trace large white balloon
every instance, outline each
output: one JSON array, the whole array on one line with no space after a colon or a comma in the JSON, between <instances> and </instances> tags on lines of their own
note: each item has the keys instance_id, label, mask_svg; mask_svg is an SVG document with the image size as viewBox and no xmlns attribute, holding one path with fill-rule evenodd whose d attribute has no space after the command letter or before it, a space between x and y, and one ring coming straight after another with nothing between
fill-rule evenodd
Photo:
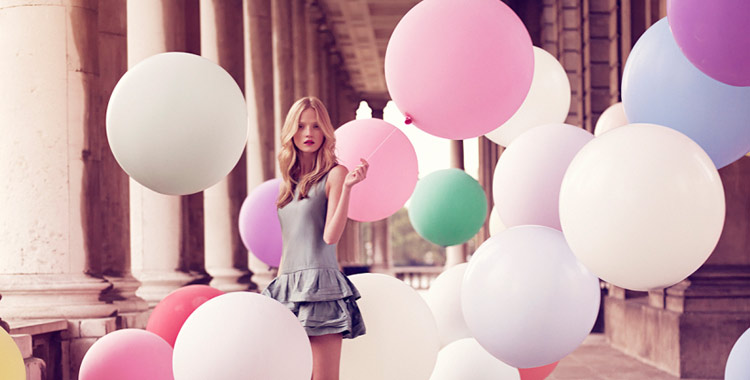
<instances>
[{"instance_id":1,"label":"large white balloon","mask_svg":"<svg viewBox=\"0 0 750 380\"><path fill-rule=\"evenodd\" d=\"M571 99L571 91L569 79L565 70L557 59L543 49L534 46L534 68L533 77L530 89L523 103L513 116L501 126L485 135L489 139L502 146L508 146L513 140L524 132L536 126L553 123L560 123L564 122L569 112Z\"/></svg>"},{"instance_id":2,"label":"large white balloon","mask_svg":"<svg viewBox=\"0 0 750 380\"><path fill-rule=\"evenodd\" d=\"M427 302L436 320L441 346L444 347L450 343L459 339L471 337L471 333L467 326L462 313L460 299L460 291L464 273L468 264L463 263L454 266L446 270L438 276L432 284L427 294Z\"/></svg>"},{"instance_id":3,"label":"large white balloon","mask_svg":"<svg viewBox=\"0 0 750 380\"><path fill-rule=\"evenodd\" d=\"M473 338L465 338L453 342L446 346L439 352L438 360L430 380L520 380L520 373L517 369L497 359L490 354Z\"/></svg>"},{"instance_id":4,"label":"large white balloon","mask_svg":"<svg viewBox=\"0 0 750 380\"><path fill-rule=\"evenodd\" d=\"M312 352L308 337L295 315L279 302L260 294L248 292L233 292L210 299L197 308L184 323L176 339L173 358L174 380L200 380L211 379L234 380L256 379L271 380L309 380L312 373Z\"/></svg>"},{"instance_id":5,"label":"large white balloon","mask_svg":"<svg viewBox=\"0 0 750 380\"><path fill-rule=\"evenodd\" d=\"M362 297L357 301L367 330L366 335L350 340L344 340L341 361L341 378L363 380L403 380L428 379L434 368L440 346L435 320L425 301L414 289L392 276L368 273L354 275L349 278L358 289Z\"/></svg>"},{"instance_id":6,"label":"large white balloon","mask_svg":"<svg viewBox=\"0 0 750 380\"><path fill-rule=\"evenodd\" d=\"M506 363L518 368L538 367L556 362L575 350L584 340L593 326L599 311L600 291L598 279L579 263L567 245L561 232L544 226L519 226L510 228L484 242L472 258L465 273L461 293L462 310L467 324L474 337L489 353Z\"/></svg>"},{"instance_id":7,"label":"large white balloon","mask_svg":"<svg viewBox=\"0 0 750 380\"><path fill-rule=\"evenodd\" d=\"M615 128L628 124L629 124L624 107L622 102L617 102L606 109L600 116L595 126L594 135L599 136L604 133Z\"/></svg>"},{"instance_id":8,"label":"large white balloon","mask_svg":"<svg viewBox=\"0 0 750 380\"><path fill-rule=\"evenodd\" d=\"M699 268L707 259L718 242L723 226L725 214L724 192L719 175L710 158L694 141L673 129L651 124L631 124L615 129L594 139L581 150L571 163L564 177L560 194L560 215L563 232L577 258L600 278L617 286L634 290L645 290L670 286L682 280Z\"/></svg>"},{"instance_id":9,"label":"large white balloon","mask_svg":"<svg viewBox=\"0 0 750 380\"><path fill-rule=\"evenodd\" d=\"M750 379L750 329L749 329L743 333L733 346L726 363L725 372L725 380L743 380Z\"/></svg>"},{"instance_id":10,"label":"large white balloon","mask_svg":"<svg viewBox=\"0 0 750 380\"><path fill-rule=\"evenodd\" d=\"M499 158L493 177L493 197L499 215L504 224L509 227L523 225L542 225L560 230L559 207L559 192L562 181L569 164L581 148L594 138L592 134L581 128L567 124L548 124L535 127L524 133L512 142Z\"/></svg>"},{"instance_id":11,"label":"large white balloon","mask_svg":"<svg viewBox=\"0 0 750 380\"><path fill-rule=\"evenodd\" d=\"M106 119L108 141L115 158L125 172L142 185L164 194L181 195L199 192L215 184L228 174L237 163L244 150L248 131L247 109L242 92L234 80L224 69L207 59L193 54L172 52L154 55L140 62L123 75L113 91L108 104Z\"/></svg>"}]
</instances>

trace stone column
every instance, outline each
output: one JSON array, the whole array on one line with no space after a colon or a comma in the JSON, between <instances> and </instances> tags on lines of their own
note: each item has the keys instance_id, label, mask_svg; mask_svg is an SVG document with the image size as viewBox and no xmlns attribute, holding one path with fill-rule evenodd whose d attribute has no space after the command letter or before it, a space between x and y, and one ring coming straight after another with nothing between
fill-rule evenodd
<instances>
[{"instance_id":1,"label":"stone column","mask_svg":"<svg viewBox=\"0 0 750 380\"><path fill-rule=\"evenodd\" d=\"M360 223L349 219L340 240L337 245L337 254L338 260L345 272L350 271L346 268L354 269L356 273L362 270L355 267L362 267L366 264L360 251ZM344 91L341 91L339 101L339 120L354 120L359 101L355 101L353 96L349 97Z\"/></svg>"},{"instance_id":2,"label":"stone column","mask_svg":"<svg viewBox=\"0 0 750 380\"><path fill-rule=\"evenodd\" d=\"M336 49L335 46L329 51L329 60L330 66L328 101L327 105L331 120L334 126L337 127L341 125L338 116L338 101L339 81L342 62L342 58Z\"/></svg>"},{"instance_id":3,"label":"stone column","mask_svg":"<svg viewBox=\"0 0 750 380\"><path fill-rule=\"evenodd\" d=\"M102 291L111 285L107 281L87 275L94 253L89 245L90 231L85 224L90 205L85 198L89 177L87 161L90 157L87 132L91 131L97 104L97 3L65 1L56 5L46 5L33 1L16 1L12 5L0 6L0 109L0 179L0 239L3 243L0 253L0 288L3 292L3 317L9 320L23 318L97 318L114 314L116 306L99 301Z\"/></svg>"},{"instance_id":4,"label":"stone column","mask_svg":"<svg viewBox=\"0 0 750 380\"><path fill-rule=\"evenodd\" d=\"M372 272L388 273L392 273L392 259L391 244L389 230L389 218L381 219L370 223L371 240L373 252ZM389 99L368 99L367 102L372 111L372 118L383 119L384 109Z\"/></svg>"},{"instance_id":5,"label":"stone column","mask_svg":"<svg viewBox=\"0 0 750 380\"><path fill-rule=\"evenodd\" d=\"M319 83L319 97L323 102L327 106L330 102L328 95L329 95L330 66L329 57L329 51L333 45L333 36L325 23L321 23L319 33L320 47L318 53L318 58L320 65L317 79Z\"/></svg>"},{"instance_id":6,"label":"stone column","mask_svg":"<svg viewBox=\"0 0 750 380\"><path fill-rule=\"evenodd\" d=\"M488 217L480 231L479 238L483 241L490 237L489 230L489 213L493 208L493 181L494 171L499 158L504 148L495 143L483 136L480 136L478 152L479 158L479 170L478 181L485 192L488 206Z\"/></svg>"},{"instance_id":7,"label":"stone column","mask_svg":"<svg viewBox=\"0 0 750 380\"><path fill-rule=\"evenodd\" d=\"M308 94L312 96L320 97L321 93L319 75L321 69L319 55L320 46L319 37L319 24L322 18L322 13L315 0L309 0L306 4L306 12L307 16L306 29L307 65L308 81L307 79L308 89Z\"/></svg>"},{"instance_id":8,"label":"stone column","mask_svg":"<svg viewBox=\"0 0 750 380\"><path fill-rule=\"evenodd\" d=\"M245 56L245 92L248 105L249 123L249 135L246 153L247 171L247 186L248 192L265 181L275 178L277 163L275 152L275 143L279 138L275 132L273 62L269 57L273 55L271 4L271 0L243 0ZM248 260L253 274L253 281L261 291L276 276L269 267L250 253Z\"/></svg>"},{"instance_id":9,"label":"stone column","mask_svg":"<svg viewBox=\"0 0 750 380\"><path fill-rule=\"evenodd\" d=\"M292 42L294 75L294 81L293 85L294 91L294 100L298 99L308 95L308 89L307 82L308 78L307 67L307 38L306 38L308 18L306 12L306 4L305 0L293 0L291 5L292 29Z\"/></svg>"},{"instance_id":10,"label":"stone column","mask_svg":"<svg viewBox=\"0 0 750 380\"><path fill-rule=\"evenodd\" d=\"M106 135L106 106L113 90L118 81L127 70L126 0L99 2L98 13L98 47L99 75L97 89L98 93L95 116L96 120L86 132L89 144L89 155L85 161L87 168L84 182L86 190L85 198L88 205L84 227L88 230L87 237L88 248L92 253L90 273L105 277L113 285L102 294L101 299L114 304L118 309L118 326L123 327L145 328L148 304L135 294L141 284L131 273L129 182L128 176L117 163L109 147Z\"/></svg>"},{"instance_id":11,"label":"stone column","mask_svg":"<svg viewBox=\"0 0 750 380\"><path fill-rule=\"evenodd\" d=\"M213 278L210 285L224 291L236 291L254 288L250 280L251 273L248 268L248 256L240 238L238 226L239 210L247 194L247 176L246 155L243 155L235 168L217 184L204 191L205 245L206 268ZM245 74L243 32L243 0L200 0L201 52L203 56L217 63L229 72L244 92L245 82Z\"/></svg>"},{"instance_id":12,"label":"stone column","mask_svg":"<svg viewBox=\"0 0 750 380\"><path fill-rule=\"evenodd\" d=\"M465 262L467 254L465 244L460 244L458 245L450 246L446 247L446 260L445 267L447 268ZM464 170L464 160L463 156L464 152L463 145L463 140L451 140L451 167Z\"/></svg>"},{"instance_id":13,"label":"stone column","mask_svg":"<svg viewBox=\"0 0 750 380\"><path fill-rule=\"evenodd\" d=\"M618 293L612 292L605 299L605 331L612 344L626 352L682 378L722 378L727 358L734 343L750 325L750 241L746 238L750 225L750 158L744 157L738 161L720 170L726 196L727 213L723 232L716 249L701 268L687 279L669 288L649 292L647 302L637 298L617 297Z\"/></svg>"},{"instance_id":14,"label":"stone column","mask_svg":"<svg viewBox=\"0 0 750 380\"><path fill-rule=\"evenodd\" d=\"M274 87L274 101L275 131L280 132L287 114L294 101L294 65L293 58L294 52L292 51L291 0L271 0L273 59L274 69L273 73ZM276 139L276 151L280 151L280 139ZM277 176L280 176L280 172L277 172Z\"/></svg>"},{"instance_id":15,"label":"stone column","mask_svg":"<svg viewBox=\"0 0 750 380\"><path fill-rule=\"evenodd\" d=\"M170 292L203 276L202 274L194 276L186 272L190 266L186 261L185 251L190 249L190 241L186 239L190 234L183 233L183 218L190 222L190 215L184 215L196 201L196 196L184 200L179 196L162 195L146 188L131 179L130 186L131 224L131 245L134 274L143 283L137 293L153 306ZM194 2L174 0L127 0L128 66L132 67L142 60L156 54L171 51L189 51L188 42L191 37L186 22L188 7ZM203 200L199 198L201 207Z\"/></svg>"}]
</instances>

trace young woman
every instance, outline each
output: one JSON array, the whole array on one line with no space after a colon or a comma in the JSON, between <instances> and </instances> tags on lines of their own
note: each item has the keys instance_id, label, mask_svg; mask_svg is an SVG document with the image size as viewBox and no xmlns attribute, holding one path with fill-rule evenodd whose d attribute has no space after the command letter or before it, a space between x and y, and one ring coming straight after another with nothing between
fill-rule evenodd
<instances>
[{"instance_id":1,"label":"young woman","mask_svg":"<svg viewBox=\"0 0 750 380\"><path fill-rule=\"evenodd\" d=\"M351 188L366 178L368 164L365 160L354 170L350 172L336 161L334 130L325 106L316 97L307 97L299 100L291 107L281 132L281 151L278 156L282 177L277 207L282 230L283 252L278 275L262 293L286 305L298 317L310 339L313 355L313 380L338 380L342 338L354 338L365 333L365 326L356 303L360 296L356 288L340 270L336 255L336 247L346 224Z\"/></svg>"}]
</instances>

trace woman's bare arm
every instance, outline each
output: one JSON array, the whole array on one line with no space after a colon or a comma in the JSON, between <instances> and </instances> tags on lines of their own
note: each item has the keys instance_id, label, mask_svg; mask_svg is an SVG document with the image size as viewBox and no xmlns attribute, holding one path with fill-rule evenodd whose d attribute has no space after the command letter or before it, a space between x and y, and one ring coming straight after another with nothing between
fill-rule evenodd
<instances>
[{"instance_id":1,"label":"woman's bare arm","mask_svg":"<svg viewBox=\"0 0 750 380\"><path fill-rule=\"evenodd\" d=\"M323 236L324 241L328 244L336 244L340 239L346 226L350 196L351 190L353 186L365 179L368 166L366 161L362 159L362 164L352 171L347 173L347 169L341 165L334 167L329 174L326 188L328 199L328 206Z\"/></svg>"}]
</instances>

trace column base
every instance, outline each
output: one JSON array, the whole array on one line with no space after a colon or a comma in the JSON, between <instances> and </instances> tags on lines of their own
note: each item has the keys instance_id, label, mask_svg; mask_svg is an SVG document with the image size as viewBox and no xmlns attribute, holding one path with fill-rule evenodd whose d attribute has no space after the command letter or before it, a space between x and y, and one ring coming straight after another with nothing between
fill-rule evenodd
<instances>
[{"instance_id":1,"label":"column base","mask_svg":"<svg viewBox=\"0 0 750 380\"><path fill-rule=\"evenodd\" d=\"M225 292L240 291L257 291L258 287L256 284L251 281L252 272L248 271L243 271L236 268L208 268L208 272L213 278L210 283L210 286Z\"/></svg>"},{"instance_id":2,"label":"column base","mask_svg":"<svg viewBox=\"0 0 750 380\"><path fill-rule=\"evenodd\" d=\"M170 272L144 272L134 273L135 277L141 282L141 286L137 290L135 294L147 302L150 308L154 307L165 297L173 291L183 286L193 283L196 278L184 272L172 271Z\"/></svg>"},{"instance_id":3,"label":"column base","mask_svg":"<svg viewBox=\"0 0 750 380\"><path fill-rule=\"evenodd\" d=\"M688 279L663 291L652 291L645 297L626 299L609 296L605 298L605 332L614 347L681 378L722 379L726 361L733 345L742 333L750 327L750 274L735 270L714 268L700 271Z\"/></svg>"},{"instance_id":4,"label":"column base","mask_svg":"<svg viewBox=\"0 0 750 380\"><path fill-rule=\"evenodd\" d=\"M12 275L4 274L0 276L0 288L3 292L3 317L10 319L96 318L110 316L116 314L116 306L100 301L100 296L107 287L111 286L109 282L82 274L16 274Z\"/></svg>"},{"instance_id":5,"label":"column base","mask_svg":"<svg viewBox=\"0 0 750 380\"><path fill-rule=\"evenodd\" d=\"M142 283L136 279L132 275L128 275L123 277L117 277L105 276L103 277L113 285L102 293L101 299L116 306L118 314L137 313L148 311L148 303L143 299L137 296L136 292Z\"/></svg>"}]
</instances>

